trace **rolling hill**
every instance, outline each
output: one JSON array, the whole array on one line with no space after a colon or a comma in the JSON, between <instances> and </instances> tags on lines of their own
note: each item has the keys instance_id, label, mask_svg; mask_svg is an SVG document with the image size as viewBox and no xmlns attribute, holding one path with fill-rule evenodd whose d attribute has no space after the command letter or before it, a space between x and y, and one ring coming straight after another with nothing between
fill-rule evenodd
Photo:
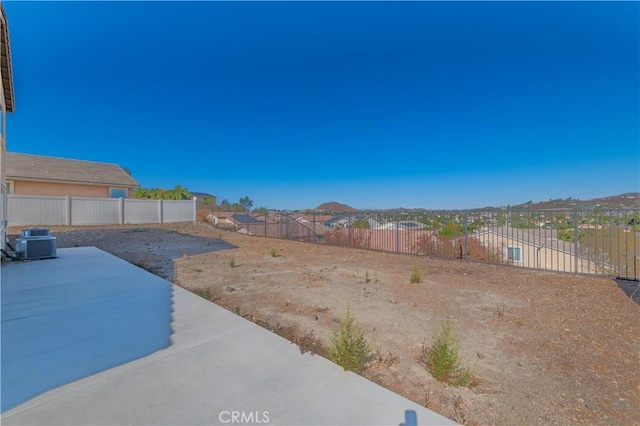
<instances>
[{"instance_id":1,"label":"rolling hill","mask_svg":"<svg viewBox=\"0 0 640 426\"><path fill-rule=\"evenodd\" d=\"M336 202L326 202L321 204L312 210L319 211L342 212L357 212L358 210L350 206Z\"/></svg>"}]
</instances>

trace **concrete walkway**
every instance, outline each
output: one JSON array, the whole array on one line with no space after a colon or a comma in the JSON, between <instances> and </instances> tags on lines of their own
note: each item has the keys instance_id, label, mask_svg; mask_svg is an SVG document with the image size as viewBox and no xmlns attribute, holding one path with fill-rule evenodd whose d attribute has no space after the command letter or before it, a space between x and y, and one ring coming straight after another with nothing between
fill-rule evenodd
<instances>
[{"instance_id":1,"label":"concrete walkway","mask_svg":"<svg viewBox=\"0 0 640 426\"><path fill-rule=\"evenodd\" d=\"M301 355L298 348L284 339L177 286L173 286L173 315L171 345L154 353L72 382L39 395L3 413L1 421L3 425L27 424L32 425L201 425L224 424L321 425L368 425L412 423L412 413L405 417L407 409L416 412L417 424L446 425L454 422L352 373L346 372L326 359L308 354ZM60 283L68 276L70 282L124 282L133 288L158 282L159 278L95 248L58 249L59 259L8 265L2 268L2 284L19 279L22 284L42 280L42 268L46 268L48 277ZM85 312L75 319L79 325L86 324L99 337L102 328L82 317L93 314ZM78 268L77 262L83 258L91 261L92 268ZM6 347L3 335L3 353L12 351L12 347ZM3 398L13 390L9 387L3 390ZM4 374L5 364L3 356L2 367Z\"/></svg>"}]
</instances>

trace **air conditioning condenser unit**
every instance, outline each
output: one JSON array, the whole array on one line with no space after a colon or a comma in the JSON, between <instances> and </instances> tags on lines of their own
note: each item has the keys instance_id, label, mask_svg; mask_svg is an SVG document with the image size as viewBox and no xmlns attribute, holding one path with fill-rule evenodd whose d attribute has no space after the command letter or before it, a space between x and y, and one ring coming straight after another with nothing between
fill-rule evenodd
<instances>
[{"instance_id":1,"label":"air conditioning condenser unit","mask_svg":"<svg viewBox=\"0 0 640 426\"><path fill-rule=\"evenodd\" d=\"M27 228L29 229L25 229L21 230L21 237L23 238L34 237L49 237L50 235L50 229L46 228Z\"/></svg>"},{"instance_id":2,"label":"air conditioning condenser unit","mask_svg":"<svg viewBox=\"0 0 640 426\"><path fill-rule=\"evenodd\" d=\"M16 252L21 259L40 259L53 258L57 257L57 245L56 238L48 236L46 237L38 237L18 238L16 241Z\"/></svg>"}]
</instances>

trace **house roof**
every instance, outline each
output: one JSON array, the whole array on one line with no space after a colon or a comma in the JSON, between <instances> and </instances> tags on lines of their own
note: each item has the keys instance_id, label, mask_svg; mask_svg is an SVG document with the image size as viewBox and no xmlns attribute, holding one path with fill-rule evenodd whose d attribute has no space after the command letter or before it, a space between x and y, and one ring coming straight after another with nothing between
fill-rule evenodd
<instances>
[{"instance_id":1,"label":"house roof","mask_svg":"<svg viewBox=\"0 0 640 426\"><path fill-rule=\"evenodd\" d=\"M246 214L233 214L232 216L233 218L236 222L248 224L249 223L263 223L263 221L261 221L250 215Z\"/></svg>"},{"instance_id":2,"label":"house roof","mask_svg":"<svg viewBox=\"0 0 640 426\"><path fill-rule=\"evenodd\" d=\"M421 229L425 227L424 224L421 223L416 221L404 221L399 223L406 228L417 229Z\"/></svg>"},{"instance_id":3,"label":"house roof","mask_svg":"<svg viewBox=\"0 0 640 426\"><path fill-rule=\"evenodd\" d=\"M141 186L134 179L117 164L87 161L7 152L7 163L6 173L7 179L48 182L84 184L106 186L137 187Z\"/></svg>"},{"instance_id":4,"label":"house roof","mask_svg":"<svg viewBox=\"0 0 640 426\"><path fill-rule=\"evenodd\" d=\"M216 196L209 193L201 192L190 192L191 196L194 196L200 199L207 197L213 198L217 198Z\"/></svg>"},{"instance_id":5,"label":"house roof","mask_svg":"<svg viewBox=\"0 0 640 426\"><path fill-rule=\"evenodd\" d=\"M352 222L365 220L371 223L379 223L376 219L368 215L362 214L357 214L355 215L350 214L346 215L339 215L333 216L329 219L324 222L324 226L330 226L335 223L339 223L348 222L350 218Z\"/></svg>"},{"instance_id":6,"label":"house roof","mask_svg":"<svg viewBox=\"0 0 640 426\"><path fill-rule=\"evenodd\" d=\"M5 10L3 4L0 2L0 72L2 81L5 103L7 112L14 112L14 96L12 72L9 36L7 20Z\"/></svg>"},{"instance_id":7,"label":"house roof","mask_svg":"<svg viewBox=\"0 0 640 426\"><path fill-rule=\"evenodd\" d=\"M296 218L296 220L298 220L302 219L310 222L325 222L331 219L334 216L326 215L301 215Z\"/></svg>"}]
</instances>

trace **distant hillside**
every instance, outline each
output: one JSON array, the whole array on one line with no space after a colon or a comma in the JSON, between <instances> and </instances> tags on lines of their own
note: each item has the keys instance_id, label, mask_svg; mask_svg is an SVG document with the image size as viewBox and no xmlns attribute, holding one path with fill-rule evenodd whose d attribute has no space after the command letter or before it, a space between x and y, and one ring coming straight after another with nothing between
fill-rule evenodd
<instances>
[{"instance_id":1,"label":"distant hillside","mask_svg":"<svg viewBox=\"0 0 640 426\"><path fill-rule=\"evenodd\" d=\"M640 193L627 193L613 196L598 198L591 200L593 202L602 205L622 206L629 207L638 207L640 204Z\"/></svg>"},{"instance_id":2,"label":"distant hillside","mask_svg":"<svg viewBox=\"0 0 640 426\"><path fill-rule=\"evenodd\" d=\"M357 212L358 210L354 208L347 205L336 202L327 202L319 205L313 210L320 211L343 212Z\"/></svg>"},{"instance_id":3,"label":"distant hillside","mask_svg":"<svg viewBox=\"0 0 640 426\"><path fill-rule=\"evenodd\" d=\"M640 193L634 192L632 193L626 193L618 195L604 197L585 200L574 199L570 197L565 199L554 199L537 203L529 202L515 206L514 207L534 210L575 208L576 206L580 209L591 209L597 206L605 208L636 208L640 207Z\"/></svg>"}]
</instances>

